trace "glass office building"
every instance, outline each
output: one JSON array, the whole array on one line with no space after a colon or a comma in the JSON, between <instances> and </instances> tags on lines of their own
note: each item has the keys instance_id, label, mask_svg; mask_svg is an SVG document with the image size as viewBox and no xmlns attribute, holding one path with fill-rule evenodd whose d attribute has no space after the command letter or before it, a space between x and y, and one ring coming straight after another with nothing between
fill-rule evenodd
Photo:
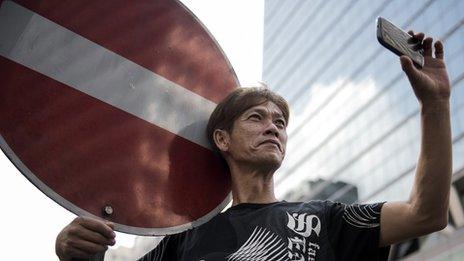
<instances>
[{"instance_id":1,"label":"glass office building","mask_svg":"<svg viewBox=\"0 0 464 261\"><path fill-rule=\"evenodd\" d=\"M376 38L376 17L381 16L404 28L424 32L443 41L445 46L445 57L453 89L451 102L453 145L453 182L450 204L450 225L445 230L419 240L420 249L407 257L419 260L426 256L445 260L464 257L464 237L461 232L464 221L463 203L464 195L464 92L464 0L426 0L422 1L394 0L343 0L265 0L263 80L273 89L288 100L292 107L286 160L275 178L277 195L288 200L305 200L320 198L349 202L368 202L408 200L420 148L420 116L418 103L399 63L399 58L380 45Z\"/></svg>"}]
</instances>

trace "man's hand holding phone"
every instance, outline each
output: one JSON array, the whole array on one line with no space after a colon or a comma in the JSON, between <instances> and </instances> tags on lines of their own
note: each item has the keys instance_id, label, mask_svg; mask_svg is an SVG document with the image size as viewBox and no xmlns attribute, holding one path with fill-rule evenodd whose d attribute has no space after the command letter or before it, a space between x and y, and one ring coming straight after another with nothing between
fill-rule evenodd
<instances>
[{"instance_id":1,"label":"man's hand holding phone","mask_svg":"<svg viewBox=\"0 0 464 261\"><path fill-rule=\"evenodd\" d=\"M383 46L399 56L403 70L406 74L413 88L415 94L422 106L434 106L434 103L441 102L448 102L450 96L451 88L444 61L444 49L442 41L436 41L433 45L433 39L425 36L424 32L415 34L412 30L407 33L386 19L379 16L377 20L377 36L378 40ZM435 49L434 53L432 45Z\"/></svg>"},{"instance_id":2,"label":"man's hand holding phone","mask_svg":"<svg viewBox=\"0 0 464 261\"><path fill-rule=\"evenodd\" d=\"M406 74L413 88L414 92L422 106L432 106L438 102L448 102L450 97L451 87L444 60L444 49L442 41L436 41L433 45L433 40L431 37L427 37L422 33L414 34L413 30L408 32L414 39L417 39L421 43L424 56L424 65L421 69L414 66L412 61L408 56L404 55L400 57L401 65L403 70ZM435 50L433 51L432 44Z\"/></svg>"}]
</instances>

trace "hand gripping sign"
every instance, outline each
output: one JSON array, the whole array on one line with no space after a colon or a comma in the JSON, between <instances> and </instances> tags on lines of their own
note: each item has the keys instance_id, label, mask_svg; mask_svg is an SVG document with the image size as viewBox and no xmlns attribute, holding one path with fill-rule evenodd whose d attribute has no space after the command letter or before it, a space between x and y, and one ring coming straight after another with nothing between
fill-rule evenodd
<instances>
[{"instance_id":1,"label":"hand gripping sign","mask_svg":"<svg viewBox=\"0 0 464 261\"><path fill-rule=\"evenodd\" d=\"M24 175L45 194L69 210L77 214L104 218L113 221L119 231L144 235L159 235L175 233L205 222L220 211L230 200L230 180L228 170L212 152L205 136L206 122L215 105L239 84L233 70L218 45L194 15L176 0L103 1L83 0L21 0L9 1L3 0L0 7L0 143L2 149Z\"/></svg>"}]
</instances>

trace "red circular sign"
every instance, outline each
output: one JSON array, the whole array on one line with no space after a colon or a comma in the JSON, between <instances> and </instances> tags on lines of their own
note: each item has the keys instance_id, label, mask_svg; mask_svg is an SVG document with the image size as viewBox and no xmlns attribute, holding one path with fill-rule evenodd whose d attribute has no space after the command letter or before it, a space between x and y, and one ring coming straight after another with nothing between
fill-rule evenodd
<instances>
[{"instance_id":1,"label":"red circular sign","mask_svg":"<svg viewBox=\"0 0 464 261\"><path fill-rule=\"evenodd\" d=\"M194 15L179 2L172 0L104 1L16 0L1 2L0 13L0 118L0 147L27 178L52 199L76 214L97 216L113 221L119 231L145 235L158 235L175 233L205 222L220 211L230 200L230 177L227 169L210 149L205 137L206 122L215 105L239 84L236 76L221 49Z\"/></svg>"}]
</instances>

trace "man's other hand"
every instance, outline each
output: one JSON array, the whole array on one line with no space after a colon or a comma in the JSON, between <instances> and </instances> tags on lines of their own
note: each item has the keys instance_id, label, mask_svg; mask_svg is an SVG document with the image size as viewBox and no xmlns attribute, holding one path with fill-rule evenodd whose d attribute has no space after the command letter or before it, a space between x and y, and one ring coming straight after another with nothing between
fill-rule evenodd
<instances>
[{"instance_id":1,"label":"man's other hand","mask_svg":"<svg viewBox=\"0 0 464 261\"><path fill-rule=\"evenodd\" d=\"M77 217L59 233L56 240L55 249L57 255L60 259L62 261L72 260L74 258L80 259L81 258L88 258L100 252L107 250L108 245L115 245L115 234L113 230L113 223L102 221L87 217Z\"/></svg>"}]
</instances>

